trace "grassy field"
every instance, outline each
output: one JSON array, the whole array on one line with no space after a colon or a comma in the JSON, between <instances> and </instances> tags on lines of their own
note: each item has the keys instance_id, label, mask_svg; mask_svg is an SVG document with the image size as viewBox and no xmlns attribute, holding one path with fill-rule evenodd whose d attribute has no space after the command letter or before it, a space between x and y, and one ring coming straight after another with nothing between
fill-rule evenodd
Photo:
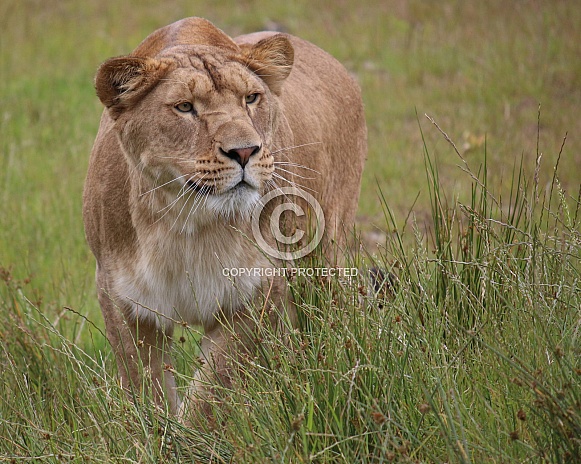
<instances>
[{"instance_id":1,"label":"grassy field","mask_svg":"<svg viewBox=\"0 0 581 464\"><path fill-rule=\"evenodd\" d=\"M99 2L6 0L0 6L0 462L309 462L324 463L439 462L444 463L581 462L581 237L580 233L581 141L581 6L571 1L294 1L189 1ZM263 345L268 362L251 362L240 368L246 375L215 412L221 429L192 430L153 410L146 397L129 401L119 387L94 291L94 261L85 244L81 216L81 194L89 154L101 112L91 81L98 65L108 57L129 52L152 30L184 16L205 16L233 36L273 25L317 43L344 63L362 85L369 129L369 156L362 188L359 223L366 249L351 256L354 267L378 266L393 271L399 281L392 295L375 295L365 291L365 282L295 282L302 329L283 342L265 329ZM179 383L186 386L194 362L195 330L186 330L175 348Z\"/></svg>"}]
</instances>

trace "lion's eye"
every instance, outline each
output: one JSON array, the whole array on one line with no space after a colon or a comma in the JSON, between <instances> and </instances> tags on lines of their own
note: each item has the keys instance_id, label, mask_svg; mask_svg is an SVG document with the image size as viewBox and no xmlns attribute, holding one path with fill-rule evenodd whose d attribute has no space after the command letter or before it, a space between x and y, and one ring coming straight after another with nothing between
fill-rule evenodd
<instances>
[{"instance_id":1,"label":"lion's eye","mask_svg":"<svg viewBox=\"0 0 581 464\"><path fill-rule=\"evenodd\" d=\"M259 95L258 93L252 93L254 94L247 95L245 98L245 103L248 105L255 103L258 101Z\"/></svg>"},{"instance_id":2,"label":"lion's eye","mask_svg":"<svg viewBox=\"0 0 581 464\"><path fill-rule=\"evenodd\" d=\"M183 102L178 104L174 107L179 111L185 113L190 112L193 110L193 106L192 103L188 102Z\"/></svg>"}]
</instances>

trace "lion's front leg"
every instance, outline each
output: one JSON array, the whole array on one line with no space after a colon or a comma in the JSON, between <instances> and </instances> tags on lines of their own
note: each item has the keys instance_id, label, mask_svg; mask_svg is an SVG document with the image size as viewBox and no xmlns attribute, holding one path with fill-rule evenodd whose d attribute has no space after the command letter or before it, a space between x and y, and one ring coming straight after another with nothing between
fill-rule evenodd
<instances>
[{"instance_id":1,"label":"lion's front leg","mask_svg":"<svg viewBox=\"0 0 581 464\"><path fill-rule=\"evenodd\" d=\"M141 391L144 385L151 385L155 402L159 407L165 407L166 401L171 413L178 413L179 403L172 368L172 361L169 353L172 340L172 329L163 331L154 321L142 321L132 316L126 316L132 312L130 308L119 308L102 289L98 294L106 326L107 336L115 354L122 385L125 389ZM148 377L147 381L143 383L144 375Z\"/></svg>"},{"instance_id":2,"label":"lion's front leg","mask_svg":"<svg viewBox=\"0 0 581 464\"><path fill-rule=\"evenodd\" d=\"M173 327L163 330L154 322L136 320L133 324L128 323L132 339L128 342L137 347L139 361L130 362L131 378L133 385L141 386L142 375L146 376L151 383L155 404L162 407L167 403L170 413L177 414L179 407L179 403L173 371L173 361L170 354L172 342ZM120 362L126 362L125 358Z\"/></svg>"},{"instance_id":3,"label":"lion's front leg","mask_svg":"<svg viewBox=\"0 0 581 464\"><path fill-rule=\"evenodd\" d=\"M179 415L181 419L188 423L195 423L202 419L212 418L211 403L220 401L223 388L229 389L232 385L232 373L233 365L245 349L246 343L241 340L237 334L241 329L241 317L235 317L234 319L217 321L214 325L206 328L200 343L200 358L201 366L195 373L192 381L180 407Z\"/></svg>"}]
</instances>

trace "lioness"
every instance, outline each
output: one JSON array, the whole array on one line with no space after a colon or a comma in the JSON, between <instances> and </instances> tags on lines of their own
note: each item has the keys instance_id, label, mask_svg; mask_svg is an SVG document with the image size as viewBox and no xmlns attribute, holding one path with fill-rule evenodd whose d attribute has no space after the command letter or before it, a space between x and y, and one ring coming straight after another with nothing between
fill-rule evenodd
<instances>
[{"instance_id":1,"label":"lioness","mask_svg":"<svg viewBox=\"0 0 581 464\"><path fill-rule=\"evenodd\" d=\"M292 184L308 190L321 205L326 219L325 238L340 241L341 230L353 225L366 151L366 130L360 90L348 73L335 59L312 44L291 35L261 32L232 39L205 19L187 18L153 32L129 55L109 59L99 67L95 80L96 93L105 107L90 160L84 192L83 213L87 240L97 261L96 282L107 335L115 351L123 384L142 385L141 374L150 374L158 403L166 402L174 413L180 408L169 355L174 322L201 325L205 332L200 348L204 366L193 388L201 391L202 382L228 381L226 355L233 338L225 332L225 326L248 328L247 312L253 299L266 295L281 310L294 311L285 299L285 282L268 282L254 275L232 279L223 269L272 267L264 253L252 242L251 213L265 193ZM268 217L259 219L265 231ZM266 235L274 247L274 234Z\"/></svg>"}]
</instances>

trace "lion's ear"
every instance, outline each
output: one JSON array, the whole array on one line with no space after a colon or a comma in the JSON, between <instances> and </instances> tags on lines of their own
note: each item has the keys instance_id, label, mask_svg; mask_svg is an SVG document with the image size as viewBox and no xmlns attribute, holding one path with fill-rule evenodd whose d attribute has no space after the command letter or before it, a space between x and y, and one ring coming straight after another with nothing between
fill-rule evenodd
<instances>
[{"instance_id":1,"label":"lion's ear","mask_svg":"<svg viewBox=\"0 0 581 464\"><path fill-rule=\"evenodd\" d=\"M289 40L282 33L262 40L250 47L244 49L246 61L246 65L262 79L276 95L280 95L283 82L291 72L294 60L294 50Z\"/></svg>"},{"instance_id":2,"label":"lion's ear","mask_svg":"<svg viewBox=\"0 0 581 464\"><path fill-rule=\"evenodd\" d=\"M113 119L117 119L121 113L147 94L167 71L168 67L167 63L154 59L129 56L110 58L100 66L95 77L95 86L97 94L104 106L108 108Z\"/></svg>"}]
</instances>

